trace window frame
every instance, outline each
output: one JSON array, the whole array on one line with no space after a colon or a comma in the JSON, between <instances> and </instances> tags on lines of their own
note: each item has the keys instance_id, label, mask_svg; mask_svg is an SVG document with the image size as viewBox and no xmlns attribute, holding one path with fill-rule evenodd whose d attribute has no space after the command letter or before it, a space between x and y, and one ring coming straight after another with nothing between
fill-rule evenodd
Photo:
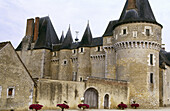
<instances>
[{"instance_id":1,"label":"window frame","mask_svg":"<svg viewBox=\"0 0 170 111\"><path fill-rule=\"evenodd\" d=\"M7 98L14 98L15 92L15 87L8 87L7 90ZM12 89L12 95L9 95L9 89Z\"/></svg>"}]
</instances>

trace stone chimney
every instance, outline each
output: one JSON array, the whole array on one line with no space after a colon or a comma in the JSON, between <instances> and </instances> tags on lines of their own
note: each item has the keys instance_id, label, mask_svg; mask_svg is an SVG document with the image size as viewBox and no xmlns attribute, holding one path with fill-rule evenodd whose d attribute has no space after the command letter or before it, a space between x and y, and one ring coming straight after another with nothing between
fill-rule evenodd
<instances>
[{"instance_id":1,"label":"stone chimney","mask_svg":"<svg viewBox=\"0 0 170 111\"><path fill-rule=\"evenodd\" d=\"M128 0L128 5L127 10L136 9L136 0Z\"/></svg>"},{"instance_id":2,"label":"stone chimney","mask_svg":"<svg viewBox=\"0 0 170 111\"><path fill-rule=\"evenodd\" d=\"M25 36L32 36L33 35L33 31L34 19L32 17L31 19L27 19L26 33Z\"/></svg>"},{"instance_id":3,"label":"stone chimney","mask_svg":"<svg viewBox=\"0 0 170 111\"><path fill-rule=\"evenodd\" d=\"M36 16L35 21L34 34L33 42L34 42L38 39L39 29L39 17L37 17Z\"/></svg>"}]
</instances>

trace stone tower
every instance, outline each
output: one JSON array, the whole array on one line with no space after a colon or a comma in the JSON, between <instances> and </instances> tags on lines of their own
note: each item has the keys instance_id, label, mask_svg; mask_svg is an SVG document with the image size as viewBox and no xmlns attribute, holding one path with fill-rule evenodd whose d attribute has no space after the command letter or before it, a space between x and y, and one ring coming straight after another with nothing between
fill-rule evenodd
<instances>
[{"instance_id":1,"label":"stone tower","mask_svg":"<svg viewBox=\"0 0 170 111\"><path fill-rule=\"evenodd\" d=\"M141 105L141 107L148 108L154 108L159 107L159 53L161 45L161 33L162 25L157 22L155 18L151 8L148 0L127 0L127 1L124 8L120 18L117 22L113 27L113 36L111 40L115 53L113 52L115 58L116 68L115 73L116 71L116 78L119 80L127 80L129 83L129 98L130 102L135 101Z\"/></svg>"}]
</instances>

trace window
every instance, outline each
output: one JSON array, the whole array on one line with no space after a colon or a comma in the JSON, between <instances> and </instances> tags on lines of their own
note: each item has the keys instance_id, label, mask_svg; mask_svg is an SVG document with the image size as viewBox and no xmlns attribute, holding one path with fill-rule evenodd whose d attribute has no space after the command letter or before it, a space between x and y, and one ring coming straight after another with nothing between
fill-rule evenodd
<instances>
[{"instance_id":1,"label":"window","mask_svg":"<svg viewBox=\"0 0 170 111\"><path fill-rule=\"evenodd\" d=\"M123 29L123 35L127 34L127 33L126 29Z\"/></svg>"},{"instance_id":2,"label":"window","mask_svg":"<svg viewBox=\"0 0 170 111\"><path fill-rule=\"evenodd\" d=\"M2 86L0 86L0 98L1 98Z\"/></svg>"},{"instance_id":3,"label":"window","mask_svg":"<svg viewBox=\"0 0 170 111\"><path fill-rule=\"evenodd\" d=\"M153 73L150 73L150 83L153 83Z\"/></svg>"},{"instance_id":4,"label":"window","mask_svg":"<svg viewBox=\"0 0 170 111\"><path fill-rule=\"evenodd\" d=\"M73 72L73 81L77 81L77 72Z\"/></svg>"},{"instance_id":5,"label":"window","mask_svg":"<svg viewBox=\"0 0 170 111\"><path fill-rule=\"evenodd\" d=\"M153 65L153 54L150 54L150 65Z\"/></svg>"},{"instance_id":6,"label":"window","mask_svg":"<svg viewBox=\"0 0 170 111\"><path fill-rule=\"evenodd\" d=\"M83 53L84 52L84 48L80 48L80 53Z\"/></svg>"},{"instance_id":7,"label":"window","mask_svg":"<svg viewBox=\"0 0 170 111\"><path fill-rule=\"evenodd\" d=\"M14 96L14 87L9 87L7 90L7 98L13 98Z\"/></svg>"},{"instance_id":8,"label":"window","mask_svg":"<svg viewBox=\"0 0 170 111\"><path fill-rule=\"evenodd\" d=\"M120 35L126 36L128 34L128 30L127 29L129 28L125 27L123 27L122 26Z\"/></svg>"},{"instance_id":9,"label":"window","mask_svg":"<svg viewBox=\"0 0 170 111\"><path fill-rule=\"evenodd\" d=\"M133 37L137 37L137 31L133 31Z\"/></svg>"},{"instance_id":10,"label":"window","mask_svg":"<svg viewBox=\"0 0 170 111\"><path fill-rule=\"evenodd\" d=\"M65 66L67 64L67 60L64 60L63 63Z\"/></svg>"},{"instance_id":11,"label":"window","mask_svg":"<svg viewBox=\"0 0 170 111\"><path fill-rule=\"evenodd\" d=\"M99 45L97 48L98 53L100 50L101 52L101 49Z\"/></svg>"},{"instance_id":12,"label":"window","mask_svg":"<svg viewBox=\"0 0 170 111\"><path fill-rule=\"evenodd\" d=\"M53 52L53 55L51 56L55 57L56 56L56 52Z\"/></svg>"},{"instance_id":13,"label":"window","mask_svg":"<svg viewBox=\"0 0 170 111\"><path fill-rule=\"evenodd\" d=\"M84 81L83 80L82 76L81 78L80 76L80 82Z\"/></svg>"},{"instance_id":14,"label":"window","mask_svg":"<svg viewBox=\"0 0 170 111\"><path fill-rule=\"evenodd\" d=\"M150 29L146 29L146 35L149 36L150 36Z\"/></svg>"},{"instance_id":15,"label":"window","mask_svg":"<svg viewBox=\"0 0 170 111\"><path fill-rule=\"evenodd\" d=\"M72 53L75 54L76 52L75 48L73 51L72 49Z\"/></svg>"}]
</instances>

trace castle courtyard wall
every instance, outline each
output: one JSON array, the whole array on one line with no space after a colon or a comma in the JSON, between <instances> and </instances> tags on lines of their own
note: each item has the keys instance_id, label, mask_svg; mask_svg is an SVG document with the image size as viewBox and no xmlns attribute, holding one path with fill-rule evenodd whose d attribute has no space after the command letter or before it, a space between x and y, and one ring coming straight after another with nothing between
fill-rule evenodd
<instances>
[{"instance_id":1,"label":"castle courtyard wall","mask_svg":"<svg viewBox=\"0 0 170 111\"><path fill-rule=\"evenodd\" d=\"M128 95L128 83L124 81L118 81L106 79L96 78L90 78L86 81L82 82L64 81L56 80L40 79L39 81L38 88L38 99L39 103L44 105L45 106L44 109L56 109L56 105L59 104L64 103L62 102L67 101L69 106L70 106L70 109L78 109L77 105L81 103L81 98L84 97L84 94L87 89L92 88L96 89L98 92L98 108L100 109L104 109L104 97L107 93L109 96L109 109L116 108L119 103L122 102L129 104Z\"/></svg>"}]
</instances>

